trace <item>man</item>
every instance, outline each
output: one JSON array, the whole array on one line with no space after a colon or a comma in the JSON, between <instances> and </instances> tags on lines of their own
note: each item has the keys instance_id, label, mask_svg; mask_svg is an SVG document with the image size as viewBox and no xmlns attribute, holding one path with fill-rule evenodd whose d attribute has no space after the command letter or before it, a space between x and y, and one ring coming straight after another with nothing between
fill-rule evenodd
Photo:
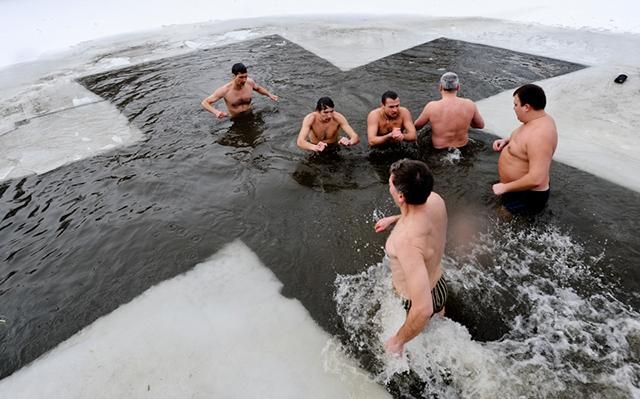
<instances>
[{"instance_id":1,"label":"man","mask_svg":"<svg viewBox=\"0 0 640 399\"><path fill-rule=\"evenodd\" d=\"M344 116L334 110L335 106L331 98L327 97L322 97L317 102L315 111L305 116L297 140L297 144L300 149L321 152L329 145L337 143L344 146L349 146L359 144L359 137L349 124ZM339 130L341 129L349 136L339 138Z\"/></svg>"},{"instance_id":2,"label":"man","mask_svg":"<svg viewBox=\"0 0 640 399\"><path fill-rule=\"evenodd\" d=\"M530 215L540 212L546 205L550 192L549 175L552 158L557 146L558 139L556 126L553 118L544 111L546 104L546 97L542 88L533 84L526 84L515 91L513 97L514 108L518 121L523 122L521 126L514 130L509 138L496 140L493 144L493 149L501 152L498 164L500 183L493 184L493 192L497 195L502 195L502 204L511 214L522 215Z\"/></svg>"},{"instance_id":3,"label":"man","mask_svg":"<svg viewBox=\"0 0 640 399\"><path fill-rule=\"evenodd\" d=\"M255 81L248 77L247 67L241 63L237 63L232 66L233 79L230 82L217 89L208 97L201 102L202 107L213 114L220 120L228 115L232 118L251 110L252 92L255 91L263 95L268 97L274 101L278 101L278 97L272 94L266 89L258 85ZM223 98L229 113L216 109L213 104Z\"/></svg>"},{"instance_id":4,"label":"man","mask_svg":"<svg viewBox=\"0 0 640 399\"><path fill-rule=\"evenodd\" d=\"M470 127L482 129L484 125L484 121L473 101L457 97L460 85L457 73L447 72L441 76L439 88L442 99L427 103L419 117L414 123L417 131L430 122L431 128L432 146L437 149L458 148L465 146L468 142L468 131Z\"/></svg>"},{"instance_id":5,"label":"man","mask_svg":"<svg viewBox=\"0 0 640 399\"><path fill-rule=\"evenodd\" d=\"M400 209L400 214L380 219L375 226L375 232L385 231L391 224L396 223L385 245L385 251L390 265L394 287L398 294L404 298L403 304L407 313L405 321L396 334L385 342L385 349L395 355L401 355L405 344L420 333L435 313L443 314L447 294L447 290L442 271L441 262L445 246L447 226L447 215L445 203L437 193L431 191L433 186L433 178L427 165L420 161L404 159L391 164L389 182L389 191L395 203Z\"/></svg>"},{"instance_id":6,"label":"man","mask_svg":"<svg viewBox=\"0 0 640 399\"><path fill-rule=\"evenodd\" d=\"M367 133L369 146L373 147L388 143L407 141L415 141L417 137L415 128L413 124L411 115L408 109L400 106L400 100L397 93L391 91L387 91L382 95L381 102L381 106L371 111L368 116L367 121Z\"/></svg>"}]
</instances>

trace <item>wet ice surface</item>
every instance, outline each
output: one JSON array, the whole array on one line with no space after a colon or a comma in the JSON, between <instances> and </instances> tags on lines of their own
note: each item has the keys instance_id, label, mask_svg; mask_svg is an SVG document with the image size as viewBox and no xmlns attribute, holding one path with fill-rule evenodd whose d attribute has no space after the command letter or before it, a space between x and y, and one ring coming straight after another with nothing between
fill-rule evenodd
<instances>
[{"instance_id":1,"label":"wet ice surface","mask_svg":"<svg viewBox=\"0 0 640 399\"><path fill-rule=\"evenodd\" d=\"M281 284L245 245L235 241L189 272L152 288L133 301L90 325L31 365L0 382L0 396L13 399L46 397L67 398L147 398L173 398L180 397L201 398L222 397L229 398L268 397L291 398L297 397L316 398L388 398L381 385L376 384L333 344L328 334L318 328L300 303L280 296Z\"/></svg>"}]
</instances>

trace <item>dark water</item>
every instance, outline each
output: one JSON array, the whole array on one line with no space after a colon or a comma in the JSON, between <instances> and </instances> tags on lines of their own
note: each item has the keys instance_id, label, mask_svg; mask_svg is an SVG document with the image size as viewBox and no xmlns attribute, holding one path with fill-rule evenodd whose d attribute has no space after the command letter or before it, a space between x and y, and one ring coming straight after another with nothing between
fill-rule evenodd
<instances>
[{"instance_id":1,"label":"dark water","mask_svg":"<svg viewBox=\"0 0 640 399\"><path fill-rule=\"evenodd\" d=\"M490 294L480 285L464 287L465 273L454 275L454 292L448 307L449 317L463 324L477 341L495 341L512 332L514 323L528 313L530 303L510 293L526 281L494 270L500 263L499 248L531 254L531 246L550 247L549 243L519 235L554 227L555 237L568 237L583 249L567 259L583 268L587 279L573 273L561 283L587 297L601 292L614 299L631 312L638 312L640 275L637 269L639 194L556 162L552 171L552 195L548 209L535 221L496 222L496 201L489 188L497 178L497 155L489 147L493 137L478 131L471 132L473 143L460 159L431 151L426 144L386 153L370 153L365 144L328 155L304 155L294 144L303 116L313 110L318 97L330 95L365 143L366 113L378 105L381 92L393 88L415 117L427 101L437 98L437 80L444 70L455 70L461 77L464 97L478 100L527 83L581 69L579 65L441 38L344 73L282 37L272 36L83 78L80 83L116 105L147 137L143 142L39 175L0 184L0 318L0 376L6 376L154 284L188 270L237 237L247 244L284 284L283 295L298 298L321 327L349 343L349 329L335 309L335 276L361 273L381 259L384 236L373 233L374 216L394 212L386 187L388 165L404 156L426 159L435 173L435 190L446 199L450 219L448 267L462 271L471 264L503 288ZM241 61L248 65L250 76L282 98L277 105L256 94L254 115L240 122L220 121L200 109L200 100L229 79L231 64ZM632 348L611 347L608 353L624 352L638 383L638 342L629 337ZM542 255L531 273L554 278L555 259ZM354 350L366 368L377 369L366 353ZM513 245L520 238L531 244Z\"/></svg>"}]
</instances>

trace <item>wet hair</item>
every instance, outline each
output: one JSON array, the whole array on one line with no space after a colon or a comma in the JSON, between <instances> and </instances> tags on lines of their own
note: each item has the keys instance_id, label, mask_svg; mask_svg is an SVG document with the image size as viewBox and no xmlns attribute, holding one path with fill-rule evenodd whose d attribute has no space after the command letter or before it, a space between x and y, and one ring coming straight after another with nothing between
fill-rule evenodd
<instances>
[{"instance_id":1,"label":"wet hair","mask_svg":"<svg viewBox=\"0 0 640 399\"><path fill-rule=\"evenodd\" d=\"M528 105L535 110L543 110L546 105L546 96L543 89L541 87L534 84L525 84L514 91L513 96L517 95L520 101L521 106Z\"/></svg>"},{"instance_id":2,"label":"wet hair","mask_svg":"<svg viewBox=\"0 0 640 399\"><path fill-rule=\"evenodd\" d=\"M420 205L425 203L431 192L433 187L433 176L429 168L424 162L415 160L403 159L393 163L390 168L390 173L392 177L392 181L397 191L403 195L406 203L412 205Z\"/></svg>"},{"instance_id":3,"label":"wet hair","mask_svg":"<svg viewBox=\"0 0 640 399\"><path fill-rule=\"evenodd\" d=\"M327 97L321 97L317 102L317 104L315 110L319 112L325 109L330 108L335 108L334 103L331 98Z\"/></svg>"},{"instance_id":4,"label":"wet hair","mask_svg":"<svg viewBox=\"0 0 640 399\"><path fill-rule=\"evenodd\" d=\"M237 63L232 66L232 74L235 75L246 73L247 73L247 67L242 63Z\"/></svg>"},{"instance_id":5,"label":"wet hair","mask_svg":"<svg viewBox=\"0 0 640 399\"><path fill-rule=\"evenodd\" d=\"M390 99L394 100L399 98L398 94L396 92L388 90L383 93L381 97L381 103L384 105L386 101L386 99Z\"/></svg>"},{"instance_id":6,"label":"wet hair","mask_svg":"<svg viewBox=\"0 0 640 399\"><path fill-rule=\"evenodd\" d=\"M441 76L440 80L440 84L443 90L448 91L453 91L458 90L459 86L459 79L457 74L453 72L446 72Z\"/></svg>"}]
</instances>

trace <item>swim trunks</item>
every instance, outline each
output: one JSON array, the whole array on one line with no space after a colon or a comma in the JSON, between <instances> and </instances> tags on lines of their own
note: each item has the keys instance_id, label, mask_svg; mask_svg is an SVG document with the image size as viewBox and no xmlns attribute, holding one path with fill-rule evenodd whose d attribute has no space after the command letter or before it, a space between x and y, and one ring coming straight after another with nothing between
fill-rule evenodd
<instances>
[{"instance_id":1,"label":"swim trunks","mask_svg":"<svg viewBox=\"0 0 640 399\"><path fill-rule=\"evenodd\" d=\"M503 194L501 200L504 207L513 215L533 215L541 212L544 208L548 200L550 192L550 188L545 191L528 191L508 192Z\"/></svg>"},{"instance_id":2,"label":"swim trunks","mask_svg":"<svg viewBox=\"0 0 640 399\"><path fill-rule=\"evenodd\" d=\"M433 314L440 312L444 308L446 301L448 292L444 276L441 276L435 286L431 291L432 300L433 308ZM411 307L412 303L410 299L403 299L402 302L403 307L406 311L408 313Z\"/></svg>"}]
</instances>

